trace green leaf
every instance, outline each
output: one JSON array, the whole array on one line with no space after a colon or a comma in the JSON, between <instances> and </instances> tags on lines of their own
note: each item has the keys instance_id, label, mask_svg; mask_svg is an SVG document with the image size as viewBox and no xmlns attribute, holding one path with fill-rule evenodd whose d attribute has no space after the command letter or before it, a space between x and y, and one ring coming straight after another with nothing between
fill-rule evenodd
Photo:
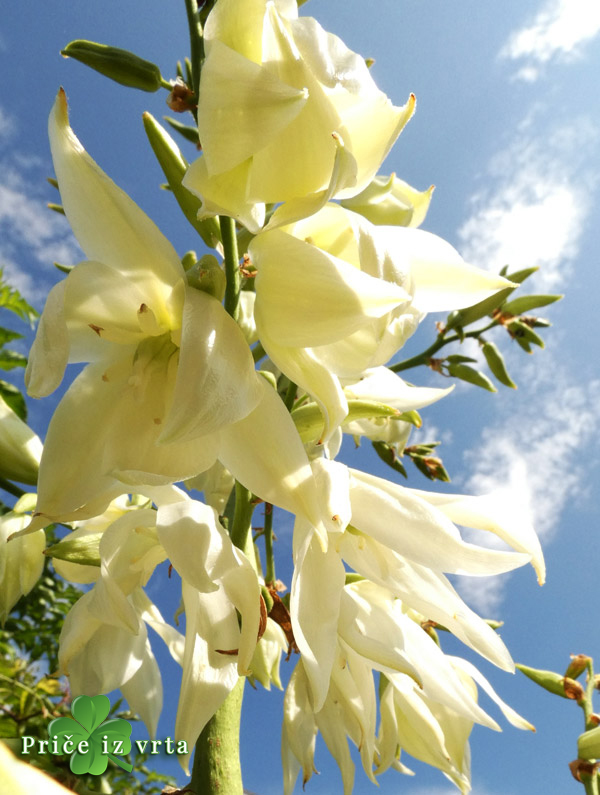
<instances>
[{"instance_id":1,"label":"green leaf","mask_svg":"<svg viewBox=\"0 0 600 795\"><path fill-rule=\"evenodd\" d=\"M497 379L501 383L506 386L515 389L517 388L515 384L510 377L507 371L503 356L495 344L491 342L485 342L482 347L482 351L489 367L492 373Z\"/></svg>"},{"instance_id":2,"label":"green leaf","mask_svg":"<svg viewBox=\"0 0 600 795\"><path fill-rule=\"evenodd\" d=\"M0 395L11 409L21 418L25 423L27 419L27 408L24 397L19 389L13 385L3 380L0 380Z\"/></svg>"},{"instance_id":3,"label":"green leaf","mask_svg":"<svg viewBox=\"0 0 600 795\"><path fill-rule=\"evenodd\" d=\"M2 272L0 269L0 307L8 310L14 313L32 325L38 314L21 295L18 290L6 283Z\"/></svg>"},{"instance_id":4,"label":"green leaf","mask_svg":"<svg viewBox=\"0 0 600 795\"><path fill-rule=\"evenodd\" d=\"M489 378L482 373L467 365L458 363L449 365L448 370L449 375L455 377L472 384L478 386L491 392L497 392L497 390Z\"/></svg>"},{"instance_id":5,"label":"green leaf","mask_svg":"<svg viewBox=\"0 0 600 795\"><path fill-rule=\"evenodd\" d=\"M517 288L513 287L503 289L486 299L470 307L460 310L456 310L449 315L446 324L446 329L461 328L470 324L490 314L506 300L506 298Z\"/></svg>"},{"instance_id":6,"label":"green leaf","mask_svg":"<svg viewBox=\"0 0 600 795\"><path fill-rule=\"evenodd\" d=\"M17 339L22 339L23 335L6 328L0 327L0 347L4 346L7 343Z\"/></svg>"},{"instance_id":7,"label":"green leaf","mask_svg":"<svg viewBox=\"0 0 600 795\"><path fill-rule=\"evenodd\" d=\"M27 363L27 357L11 350L2 349L0 352L0 368L4 370L11 370L17 367L26 367Z\"/></svg>"},{"instance_id":8,"label":"green leaf","mask_svg":"<svg viewBox=\"0 0 600 795\"><path fill-rule=\"evenodd\" d=\"M538 266L520 270L510 274L504 274L509 281L516 283L521 284L528 278L539 270Z\"/></svg>"},{"instance_id":9,"label":"green leaf","mask_svg":"<svg viewBox=\"0 0 600 795\"><path fill-rule=\"evenodd\" d=\"M446 357L446 361L453 364L456 363L472 363L477 361L476 359L469 357L457 354L453 354Z\"/></svg>"},{"instance_id":10,"label":"green leaf","mask_svg":"<svg viewBox=\"0 0 600 795\"><path fill-rule=\"evenodd\" d=\"M549 305L562 299L564 295L530 295L519 297L505 304L501 310L505 313L515 315L521 315L533 309L543 307Z\"/></svg>"},{"instance_id":11,"label":"green leaf","mask_svg":"<svg viewBox=\"0 0 600 795\"><path fill-rule=\"evenodd\" d=\"M199 136L197 127L184 124L176 119L173 119L167 116L163 116L163 118L172 128L186 139L197 146L199 145Z\"/></svg>"},{"instance_id":12,"label":"green leaf","mask_svg":"<svg viewBox=\"0 0 600 795\"><path fill-rule=\"evenodd\" d=\"M372 442L372 446L379 457L382 460L395 471L402 475L406 479L408 476L406 470L402 463L398 459L395 450L388 444L384 442Z\"/></svg>"}]
</instances>

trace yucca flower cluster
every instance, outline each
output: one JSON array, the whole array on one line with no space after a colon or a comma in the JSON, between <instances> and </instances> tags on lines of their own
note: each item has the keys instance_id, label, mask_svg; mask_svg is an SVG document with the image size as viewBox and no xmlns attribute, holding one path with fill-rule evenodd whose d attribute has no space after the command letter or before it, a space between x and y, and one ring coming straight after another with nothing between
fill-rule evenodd
<instances>
[{"instance_id":1,"label":"yucca flower cluster","mask_svg":"<svg viewBox=\"0 0 600 795\"><path fill-rule=\"evenodd\" d=\"M465 309L512 285L509 281L465 262L449 243L417 227L425 217L431 196L377 171L416 107L414 96L397 108L376 86L363 59L309 17L299 17L295 0L217 0L206 21L197 113L202 153L186 170L181 189L200 199L199 220L220 216L217 260L185 268L174 245L88 155L70 127L65 93L60 90L48 122L52 156L65 214L86 257L49 294L28 363L29 395L42 398L59 387L68 362L86 363L61 400L48 429L39 471L37 506L27 528L20 514L0 518L1 538L18 532L0 556L1 615L36 581L42 529L52 522L72 525L55 567L64 578L90 585L67 617L60 640L60 662L74 695L107 693L118 688L154 733L161 709L163 685L146 627L154 628L183 670L174 738L193 744L242 676L281 688L278 662L289 646L299 652L285 695L282 742L285 793L291 793L300 772L305 783L314 771L315 738L319 732L339 765L345 794L353 789L354 770L347 739L359 748L363 769L371 780L390 767L406 772L403 752L442 770L462 792L470 791L469 736L473 724L499 728L477 702L477 687L491 695L511 724L532 728L497 696L475 665L442 651L429 629L439 623L472 650L508 672L515 667L499 635L463 602L446 575L494 576L531 562L543 583L544 561L535 532L504 500L423 492L347 467L339 456L344 433L403 446L411 430L405 416L449 395L450 390L410 386L386 366L429 312ZM261 501L294 514L293 565L287 634L273 609L272 559L264 566L249 533L253 505ZM166 559L181 576L185 633L166 620L144 591L156 567ZM456 525L489 530L515 551L492 550L464 541ZM245 250L246 289L240 294L234 220ZM183 481L205 493L202 501L176 485ZM89 561L83 564L67 553L85 548ZM32 574L17 582L11 572L18 565Z\"/></svg>"}]
</instances>

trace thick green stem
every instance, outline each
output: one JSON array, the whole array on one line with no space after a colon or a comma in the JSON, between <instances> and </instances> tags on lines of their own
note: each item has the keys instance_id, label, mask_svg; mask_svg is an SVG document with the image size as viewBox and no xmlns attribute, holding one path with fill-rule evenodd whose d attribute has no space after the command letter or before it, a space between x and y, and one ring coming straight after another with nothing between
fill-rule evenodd
<instances>
[{"instance_id":1,"label":"thick green stem","mask_svg":"<svg viewBox=\"0 0 600 795\"><path fill-rule=\"evenodd\" d=\"M236 481L235 488L235 510L232 525L229 530L232 543L241 550L245 551L251 531L251 519L254 508L251 492L240 483Z\"/></svg>"},{"instance_id":2,"label":"thick green stem","mask_svg":"<svg viewBox=\"0 0 600 795\"><path fill-rule=\"evenodd\" d=\"M239 266L239 259L234 219L226 216L219 216L219 220L224 253L226 280L226 286L224 304L226 311L235 319L237 319L238 313L241 278Z\"/></svg>"},{"instance_id":3,"label":"thick green stem","mask_svg":"<svg viewBox=\"0 0 600 795\"><path fill-rule=\"evenodd\" d=\"M273 551L273 506L266 502L265 507L264 530L266 565L265 570L265 582L268 586L275 582L275 565Z\"/></svg>"},{"instance_id":4,"label":"thick green stem","mask_svg":"<svg viewBox=\"0 0 600 795\"><path fill-rule=\"evenodd\" d=\"M581 780L584 786L585 791L587 795L599 795L598 786L598 776L596 772L592 774L581 773Z\"/></svg>"},{"instance_id":5,"label":"thick green stem","mask_svg":"<svg viewBox=\"0 0 600 795\"><path fill-rule=\"evenodd\" d=\"M239 735L242 701L245 678L240 678L224 702L202 731L196 745L190 788L195 795L243 795L243 788L239 755Z\"/></svg>"},{"instance_id":6,"label":"thick green stem","mask_svg":"<svg viewBox=\"0 0 600 795\"><path fill-rule=\"evenodd\" d=\"M196 743L192 776L190 786L195 795L243 795L242 775L239 754L239 742L242 700L245 678L242 677L204 728ZM225 260L226 286L224 308L235 320L238 312L240 286L241 281L234 219L221 215L219 219ZM235 483L235 507L228 529L233 544L248 554L251 543L251 520L254 507L251 493L240 482ZM197 19L197 0L186 0L189 21L191 10L195 9ZM196 63L192 48L192 65ZM192 28L190 24L190 33L193 45Z\"/></svg>"}]
</instances>

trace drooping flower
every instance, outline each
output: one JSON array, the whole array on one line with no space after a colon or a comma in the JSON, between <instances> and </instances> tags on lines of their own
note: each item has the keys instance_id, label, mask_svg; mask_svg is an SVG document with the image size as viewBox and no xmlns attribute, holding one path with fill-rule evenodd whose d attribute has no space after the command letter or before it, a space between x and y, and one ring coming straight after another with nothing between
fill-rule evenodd
<instances>
[{"instance_id":1,"label":"drooping flower","mask_svg":"<svg viewBox=\"0 0 600 795\"><path fill-rule=\"evenodd\" d=\"M455 249L440 238L424 231L399 227L376 227L361 216L331 203L312 217L286 227L264 231L252 240L249 251L253 264L257 267L255 317L260 339L270 358L281 370L319 403L325 417L325 441L347 415L348 408L340 380L356 381L369 369L385 364L411 335L426 312L456 309L471 305L511 284L507 280L466 264Z\"/></svg>"},{"instance_id":2,"label":"drooping flower","mask_svg":"<svg viewBox=\"0 0 600 795\"><path fill-rule=\"evenodd\" d=\"M420 625L423 618L410 611L386 589L365 580L350 580L343 589L335 645L335 658L325 699L316 703L310 675L304 654L292 676L285 695L282 752L284 771L284 791L290 794L301 769L305 784L314 772L315 737L319 731L341 770L345 794L353 790L354 766L348 747L348 738L359 750L364 771L372 781L391 766L402 772L411 772L399 762L402 750L442 770L466 793L470 788L468 737L475 722L498 731L500 727L478 704L476 682L498 705L509 722L518 728L533 730L532 726L499 698L489 683L471 663L444 653ZM380 729L376 732L376 705L374 672L380 673Z\"/></svg>"},{"instance_id":3,"label":"drooping flower","mask_svg":"<svg viewBox=\"0 0 600 795\"><path fill-rule=\"evenodd\" d=\"M448 516L417 493L382 479L345 467L340 463L317 460L311 464L322 494L329 495L330 502L345 507L329 526L329 542L325 550L319 537L304 519L297 519L294 530L294 573L291 592L290 609L295 638L301 653L316 710L324 703L337 651L334 639L339 627L342 594L346 580L346 566L401 600L403 604L447 628L466 644L504 670L514 671L514 663L500 637L462 601L445 576L446 573L485 576L509 571L532 560L532 548L526 540L520 540L518 528L513 528L511 546L528 552L500 552L465 542ZM472 512L471 523L484 527L492 524L491 516L482 511L477 517ZM500 512L497 524L502 525L505 519Z\"/></svg>"},{"instance_id":4,"label":"drooping flower","mask_svg":"<svg viewBox=\"0 0 600 795\"><path fill-rule=\"evenodd\" d=\"M62 671L68 675L72 693L94 695L120 688L133 709L139 713L153 734L162 706L162 680L147 635L147 626L152 627L167 645L171 654L184 668L176 728L177 739L184 739L191 749L204 725L237 682L239 676L246 674L257 643L260 608L259 601L260 587L256 573L244 555L234 547L212 508L190 499L176 488L160 495L166 497L157 510L145 508L125 513L104 530L99 541L100 572L92 589L81 597L68 614L61 634L59 660ZM167 558L181 577L186 619L185 640L176 629L165 622L157 608L145 594L144 589L156 566Z\"/></svg>"},{"instance_id":5,"label":"drooping flower","mask_svg":"<svg viewBox=\"0 0 600 795\"><path fill-rule=\"evenodd\" d=\"M209 15L204 30L206 59L202 68L198 108L199 135L204 154L189 168L183 184L203 200L200 217L218 214L231 215L255 234L265 221L265 203L286 203L276 214L276 223L286 223L312 214L333 196L353 196L368 185L414 110L415 101L412 95L404 107L395 108L387 97L378 90L363 59L348 49L339 38L324 31L314 18L300 17L294 0L219 0Z\"/></svg>"}]
</instances>

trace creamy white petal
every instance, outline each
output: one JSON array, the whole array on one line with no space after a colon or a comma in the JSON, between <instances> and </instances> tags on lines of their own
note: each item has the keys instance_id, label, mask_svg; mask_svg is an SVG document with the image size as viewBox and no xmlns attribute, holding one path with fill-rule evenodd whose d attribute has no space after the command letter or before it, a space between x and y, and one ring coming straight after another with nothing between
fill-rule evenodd
<instances>
[{"instance_id":1,"label":"creamy white petal","mask_svg":"<svg viewBox=\"0 0 600 795\"><path fill-rule=\"evenodd\" d=\"M177 372L171 406L160 436L161 444L176 441L182 442L211 433L246 416L256 407L261 393L251 352L239 327L215 298L203 292L187 287L182 322L182 335Z\"/></svg>"},{"instance_id":2,"label":"creamy white petal","mask_svg":"<svg viewBox=\"0 0 600 795\"><path fill-rule=\"evenodd\" d=\"M476 496L441 494L416 490L411 490L414 494L432 504L457 524L488 531L495 534L515 549L531 555L533 565L537 574L539 583L543 584L545 580L545 564L540 542L525 510L517 504L514 497L509 490L501 490L486 495Z\"/></svg>"},{"instance_id":3,"label":"creamy white petal","mask_svg":"<svg viewBox=\"0 0 600 795\"><path fill-rule=\"evenodd\" d=\"M219 459L237 480L262 499L286 510L305 517L317 528L321 527L320 513L316 488L304 447L287 410L274 389L262 378L262 398L256 409L244 419L220 431Z\"/></svg>"},{"instance_id":4,"label":"creamy white petal","mask_svg":"<svg viewBox=\"0 0 600 795\"><path fill-rule=\"evenodd\" d=\"M426 617L443 625L467 645L502 669L514 672L514 664L506 647L497 633L482 619L466 605L444 575L429 568L408 561L366 536L358 537L345 532L340 542L340 553L345 561L357 572L376 583L388 588L408 606L413 608Z\"/></svg>"},{"instance_id":5,"label":"creamy white petal","mask_svg":"<svg viewBox=\"0 0 600 795\"><path fill-rule=\"evenodd\" d=\"M159 718L162 710L163 696L162 678L158 664L152 652L149 641L146 641L145 657L142 664L133 676L120 687L121 693L127 701L131 710L139 716L146 726L151 739L155 738Z\"/></svg>"},{"instance_id":6,"label":"creamy white petal","mask_svg":"<svg viewBox=\"0 0 600 795\"><path fill-rule=\"evenodd\" d=\"M457 668L471 677L498 706L508 721L517 728L525 730L535 731L535 727L520 715L500 698L490 683L472 663L459 657L449 656L450 662Z\"/></svg>"},{"instance_id":7,"label":"creamy white petal","mask_svg":"<svg viewBox=\"0 0 600 795\"><path fill-rule=\"evenodd\" d=\"M415 291L412 306L423 312L434 312L465 308L481 301L504 288L514 286L511 282L497 275L465 263L461 256L451 245L441 238L424 230L398 227L377 227L386 237L391 250L396 249L409 263Z\"/></svg>"},{"instance_id":8,"label":"creamy white petal","mask_svg":"<svg viewBox=\"0 0 600 795\"><path fill-rule=\"evenodd\" d=\"M25 375L25 382L28 393L31 397L40 398L51 394L61 383L69 357L69 350L70 346L64 308L65 280L51 288L48 295L45 307L39 322L35 339L31 349Z\"/></svg>"},{"instance_id":9,"label":"creamy white petal","mask_svg":"<svg viewBox=\"0 0 600 795\"><path fill-rule=\"evenodd\" d=\"M259 337L267 336L276 339L279 345L310 347L331 343L344 338L375 318L382 316L410 298L404 289L396 284L373 277L316 247L280 230L275 230L256 236L249 247L250 256L257 267L255 313Z\"/></svg>"},{"instance_id":10,"label":"creamy white petal","mask_svg":"<svg viewBox=\"0 0 600 795\"><path fill-rule=\"evenodd\" d=\"M219 653L217 649L227 650L237 648L239 639L235 610L222 597L222 593L202 594L183 581L182 590L186 613L186 640L181 687L175 729L176 741L186 740L188 749L193 748L200 733L238 681L237 666L233 657ZM189 755L177 757L180 764L188 773Z\"/></svg>"},{"instance_id":11,"label":"creamy white petal","mask_svg":"<svg viewBox=\"0 0 600 795\"><path fill-rule=\"evenodd\" d=\"M175 250L154 224L132 200L112 182L85 151L69 126L67 103L65 93L60 89L49 120L49 134L55 171L66 215L77 239L89 259L103 262L116 268L135 282L137 272L151 270L155 275L156 297L168 301L170 290L182 276L182 268Z\"/></svg>"},{"instance_id":12,"label":"creamy white petal","mask_svg":"<svg viewBox=\"0 0 600 795\"><path fill-rule=\"evenodd\" d=\"M415 562L439 571L482 576L506 572L525 564L530 556L519 553L502 553L463 542L456 528L443 513L431 509L428 503L418 498L407 490L388 481L352 469L351 496L353 525L384 545Z\"/></svg>"},{"instance_id":13,"label":"creamy white petal","mask_svg":"<svg viewBox=\"0 0 600 795\"><path fill-rule=\"evenodd\" d=\"M306 674L310 683L315 713L321 709L327 695L332 667L337 654L336 640L341 596L345 581L345 571L340 556L331 543L324 553L317 537L302 520L297 520L294 530L294 572L291 589L290 609L295 638L301 653Z\"/></svg>"}]
</instances>

